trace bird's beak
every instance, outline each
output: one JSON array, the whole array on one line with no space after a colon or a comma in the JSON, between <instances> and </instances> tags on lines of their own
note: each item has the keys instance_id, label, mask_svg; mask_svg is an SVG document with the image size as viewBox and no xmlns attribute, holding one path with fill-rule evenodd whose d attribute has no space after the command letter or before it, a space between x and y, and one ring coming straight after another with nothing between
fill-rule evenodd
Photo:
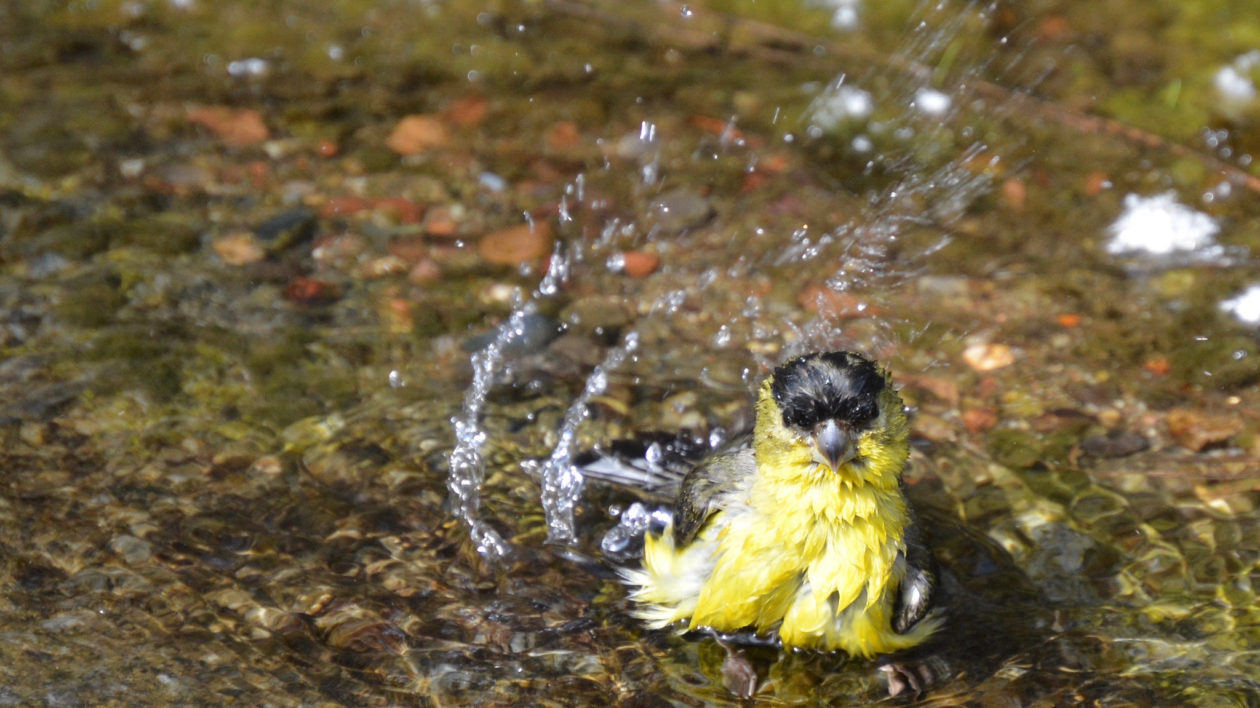
<instances>
[{"instance_id":1,"label":"bird's beak","mask_svg":"<svg viewBox=\"0 0 1260 708\"><path fill-rule=\"evenodd\" d=\"M818 462L828 464L834 473L840 465L853 459L856 455L856 445L850 430L846 426L842 426L835 421L829 419L820 424L813 432L813 437L816 449L815 456Z\"/></svg>"}]
</instances>

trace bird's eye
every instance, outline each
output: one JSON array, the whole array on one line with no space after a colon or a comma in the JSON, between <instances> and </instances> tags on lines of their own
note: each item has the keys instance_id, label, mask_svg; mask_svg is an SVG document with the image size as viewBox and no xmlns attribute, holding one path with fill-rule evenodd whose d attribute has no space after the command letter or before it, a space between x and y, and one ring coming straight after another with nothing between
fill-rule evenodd
<instances>
[{"instance_id":1,"label":"bird's eye","mask_svg":"<svg viewBox=\"0 0 1260 708\"><path fill-rule=\"evenodd\" d=\"M861 425L869 422L875 419L878 415L878 407L874 402L867 401L855 404L850 414L851 420L856 424Z\"/></svg>"}]
</instances>

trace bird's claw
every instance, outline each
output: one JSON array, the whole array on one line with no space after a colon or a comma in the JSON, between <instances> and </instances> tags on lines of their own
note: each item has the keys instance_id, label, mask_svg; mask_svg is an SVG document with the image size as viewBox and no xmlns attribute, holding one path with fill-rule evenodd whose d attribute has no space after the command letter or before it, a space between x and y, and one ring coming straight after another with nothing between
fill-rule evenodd
<instances>
[{"instance_id":1,"label":"bird's claw","mask_svg":"<svg viewBox=\"0 0 1260 708\"><path fill-rule=\"evenodd\" d=\"M920 659L888 662L879 666L879 670L886 675L888 684L888 696L895 697L906 694L916 698L941 681L944 675L944 666L939 662L928 659Z\"/></svg>"},{"instance_id":2,"label":"bird's claw","mask_svg":"<svg viewBox=\"0 0 1260 708\"><path fill-rule=\"evenodd\" d=\"M755 668L751 661L743 651L735 648L719 639L718 643L726 652L721 671L724 685L732 694L741 699L749 699L756 693L758 686L758 679Z\"/></svg>"}]
</instances>

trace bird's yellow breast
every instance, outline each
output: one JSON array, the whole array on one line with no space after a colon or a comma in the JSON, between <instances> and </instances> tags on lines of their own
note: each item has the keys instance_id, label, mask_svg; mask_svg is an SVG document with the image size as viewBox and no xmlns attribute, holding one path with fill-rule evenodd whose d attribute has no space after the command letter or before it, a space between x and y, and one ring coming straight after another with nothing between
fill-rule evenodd
<instances>
[{"instance_id":1,"label":"bird's yellow breast","mask_svg":"<svg viewBox=\"0 0 1260 708\"><path fill-rule=\"evenodd\" d=\"M760 633L776 631L786 647L841 649L864 656L896 650L902 643L890 628L892 598L902 571L895 566L908 513L898 492L869 485L849 486L811 471L807 479L785 480L772 462L762 462L762 475L750 491L747 509L730 509L714 520L713 569L698 598L688 626L730 631L752 626ZM791 465L786 470L804 468Z\"/></svg>"},{"instance_id":2,"label":"bird's yellow breast","mask_svg":"<svg viewBox=\"0 0 1260 708\"><path fill-rule=\"evenodd\" d=\"M904 572L905 530L910 517L899 487L899 474L907 453L904 415L896 408L897 420L881 421L877 427L890 435L861 440L859 460L833 471L814 462L809 448L780 425L762 423L776 420L763 395L758 412L758 426L754 441L758 472L748 484L727 497L694 540L685 547L676 547L671 530L647 537L643 569L626 573L627 582L638 586L631 597L643 604L637 614L658 627L686 619L688 628L732 632L751 628L761 635L776 632L785 647L843 651L863 657L905 649L923 641L940 623L931 617L902 635L891 630L895 599Z\"/></svg>"}]
</instances>

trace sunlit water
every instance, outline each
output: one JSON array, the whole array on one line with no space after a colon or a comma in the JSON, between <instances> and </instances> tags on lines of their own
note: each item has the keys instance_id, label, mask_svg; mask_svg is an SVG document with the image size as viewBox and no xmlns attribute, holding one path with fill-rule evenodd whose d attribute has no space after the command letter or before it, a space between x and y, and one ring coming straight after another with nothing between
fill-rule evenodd
<instances>
[{"instance_id":1,"label":"sunlit water","mask_svg":"<svg viewBox=\"0 0 1260 708\"><path fill-rule=\"evenodd\" d=\"M725 275L732 278L756 274L771 265L787 269L813 261L840 265L823 283L836 294L852 290L873 293L899 286L949 241L948 229L991 184L982 163L997 164L1000 158L979 142L961 146L955 156L925 174L901 144L934 140L954 121L965 122L966 114L946 95L930 87L924 77L886 69L872 69L859 79L842 74L820 90L803 117L803 136L792 131L784 139L819 138L836 131L842 122L864 123L851 139L852 152L866 156L865 171L885 170L893 182L870 194L858 216L824 229L798 228L771 252L736 255L730 262L706 258L703 272L677 273L688 281L685 289L665 294L642 316L664 320L664 327L680 326L669 320L688 296L704 298L706 286ZM541 476L540 501L547 518L549 543L572 544L576 539L573 512L584 489L580 471L572 464L577 429L587 416L590 397L604 392L608 379L628 360L654 352L639 350L638 334L632 329L587 376L583 392L569 405L554 449L538 471ZM452 453L448 485L459 502L457 513L469 526L480 551L491 561L503 557L503 542L476 517L477 493L483 463L476 454L486 435L477 428L477 418L491 389L493 367L504 357L498 340L473 356L474 382L466 393L463 414L453 422L459 444ZM976 7L948 8L925 8L896 56L896 66L929 66L952 41ZM824 314L802 323L786 318L760 336L788 343L776 358L852 344L861 348L879 345L846 338L842 323ZM659 141L656 125L644 120L636 133L621 138L619 148L639 162L638 184L644 189L660 188ZM600 268L602 250L619 230L642 234L635 240L640 247L662 237L648 225L613 221L601 229L602 237L590 247L576 239L566 242L563 251L583 268ZM941 233L935 243L915 244L913 253L894 264L889 256L907 226L923 225ZM715 321L736 320L760 311L760 298L750 293L739 312L713 311ZM533 300L515 309L498 335L501 339L520 329L519 319L537 308ZM580 203L585 175L580 175L566 190L560 213L562 223L573 220L566 198L572 193ZM872 93L859 85L892 84L880 96L882 120L869 121L876 110ZM730 345L730 328L722 323L714 340L720 349ZM550 270L535 295L556 295ZM623 267L622 255L615 252L602 263L615 273ZM954 80L964 83L981 69L976 66ZM724 147L732 140L729 131L721 136ZM876 138L882 149L872 149Z\"/></svg>"},{"instance_id":2,"label":"sunlit water","mask_svg":"<svg viewBox=\"0 0 1260 708\"><path fill-rule=\"evenodd\" d=\"M760 371L785 356L843 346L879 353L896 349L933 325L931 321L912 311L888 312L886 303L897 300L883 294L914 285L919 275L933 270L933 261L954 239L969 237L954 228L978 199L993 192L993 175L1026 158L1025 145L1007 135L1000 146L986 145L969 126L981 110L1001 117L1006 108L991 102L975 102L969 83L984 76L1001 78L987 57L970 58L979 62L969 67L953 65L944 92L926 68L958 60L959 33L967 23L986 20L991 7L925 7L906 41L886 66L855 76L846 73L820 88L802 117L800 131L790 131L785 140L822 140L843 134L850 160L865 161L863 171L881 174L855 215L821 228L811 223L778 236L774 249L705 259L702 270L689 272L683 263L673 268L673 277L688 281L672 307L651 307L642 317L660 320L665 329L687 326L672 319L688 297L705 302L705 289L718 277L752 277L770 266L788 271L810 263L835 268L820 279L827 291L842 296L858 292L860 300L851 305L859 316L867 308L880 310L881 326L851 333L846 318L824 308L828 297L826 290L815 293L820 312L805 321L793 316L765 318L763 301L753 293L739 303L739 311L706 305L718 332L712 341L719 351L730 345L732 331L744 318L756 317L762 339L780 340L779 351L757 357ZM1005 549L1021 556L1032 583L1055 604L1100 601L1095 591L1084 591L1074 577L1089 576L1103 570L1088 567L1097 544L1074 528L1089 528L1085 519L1072 520L1054 505L1014 512L1011 531L1030 536L1029 540L1007 539ZM548 541L572 545L583 530L573 525L573 509L580 503L584 485L571 463L577 429L587 417L591 397L603 392L619 367L632 360L660 355L653 345L640 345L633 329L625 344L611 348L603 361L589 373L582 393L568 406L557 442L543 464L540 501L547 513ZM1175 204L1171 194L1151 199L1170 203L1163 216L1140 214L1133 194L1126 198L1127 211L1112 224L1108 253L1131 255L1137 251L1156 259L1169 253L1188 254L1201 262L1219 262L1220 249L1209 241L1219 228L1211 217ZM1161 672L1200 665L1206 658L1177 640L1170 646L1166 637L1139 638L1120 630L1115 647L1141 647L1138 673L1158 682ZM621 140L641 166L637 181L649 189L661 180L657 127L645 120L637 134ZM604 550L615 555L651 521L648 511L636 502L603 540ZM1064 630L1062 615L1040 619L1022 630L1011 623L994 631L1010 633L1009 654L1018 655L1017 642ZM1084 627L1116 623L1105 610L1081 612L1069 625ZM635 237L637 247L669 239L671 246L686 242L686 235L645 234ZM617 230L644 234L643 225L610 221L596 250ZM617 271L622 262L593 256L580 260L587 269L604 263ZM952 145L953 150L926 156L921 152L923 144ZM1119 701L1138 700L1128 687L1100 688L1129 696ZM1063 658L1067 672L1082 670L1076 659ZM1148 664L1147 656L1169 652L1169 659ZM953 637L955 654L972 639ZM1237 684L1243 695L1254 695L1255 684ZM1108 493L1100 489L1083 492L1083 501ZM743 369L746 384L756 380L756 369ZM1175 678L1161 690L1184 691ZM1007 678L1022 676L1017 659ZM918 231L909 246L901 243L910 231ZM1005 611L1018 612L1019 601L1010 601ZM1093 693L1083 688L1076 696L1080 701ZM997 539L1009 531L989 529ZM1227 679L1223 696L1234 691ZM1165 261L1172 268L1186 259ZM976 645L964 651L986 653ZM670 347L668 338L654 345Z\"/></svg>"},{"instance_id":3,"label":"sunlit water","mask_svg":"<svg viewBox=\"0 0 1260 708\"><path fill-rule=\"evenodd\" d=\"M947 670L924 704L1252 705L1259 701L1255 585L1258 548L1255 297L1259 215L1250 178L1251 55L1193 2L1175 19L1143 7L993 6L972 3L740 5L729 18L704 5L552 3L482 7L452 3L337 3L263 8L172 3L19 4L2 9L0 101L0 234L6 486L1 499L0 704L699 704L733 702L721 683L721 647L639 627L598 545L642 531L659 503L584 481L572 463L581 451L644 431L682 432L706 446L747 425L750 394L772 365L801 352L851 346L886 362L914 411L915 455L905 478L949 577L955 628L927 650ZM754 651L766 702L827 704L881 700L885 685L870 662ZM478 251L487 234L524 223L550 235L543 255L506 266ZM437 147L403 157L387 146L393 127L411 113L437 120ZM257 110L265 141L248 113L225 125L201 106Z\"/></svg>"}]
</instances>

